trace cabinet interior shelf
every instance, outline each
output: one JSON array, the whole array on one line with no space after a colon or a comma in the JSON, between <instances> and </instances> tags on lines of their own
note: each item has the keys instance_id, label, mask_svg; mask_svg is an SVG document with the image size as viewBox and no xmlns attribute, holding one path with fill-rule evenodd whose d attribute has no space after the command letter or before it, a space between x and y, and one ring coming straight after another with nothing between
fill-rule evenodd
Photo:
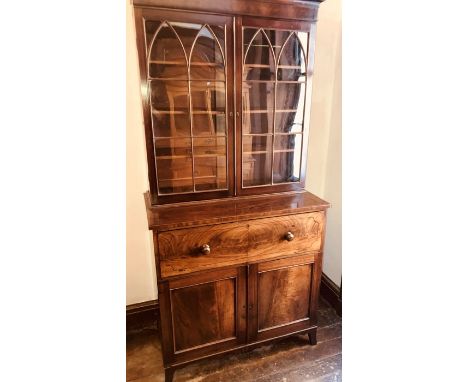
<instances>
[{"instance_id":1,"label":"cabinet interior shelf","mask_svg":"<svg viewBox=\"0 0 468 382\"><path fill-rule=\"evenodd\" d=\"M203 135L183 136L179 136L159 137L153 137L154 141L163 140L182 139L192 139L203 138L207 139L211 138L212 139L221 138L225 138L226 136L225 134L222 134L218 135Z\"/></svg>"},{"instance_id":2,"label":"cabinet interior shelf","mask_svg":"<svg viewBox=\"0 0 468 382\"><path fill-rule=\"evenodd\" d=\"M151 64L169 65L186 66L188 64L184 61L175 61L155 60L149 60L150 65ZM202 66L219 67L223 67L225 66L221 63L201 62L192 62L191 61L190 66Z\"/></svg>"},{"instance_id":3,"label":"cabinet interior shelf","mask_svg":"<svg viewBox=\"0 0 468 382\"><path fill-rule=\"evenodd\" d=\"M272 65L268 64L244 64L245 67L250 68L272 68ZM299 69L303 68L301 66L289 65L278 65L278 69Z\"/></svg>"},{"instance_id":4,"label":"cabinet interior shelf","mask_svg":"<svg viewBox=\"0 0 468 382\"><path fill-rule=\"evenodd\" d=\"M297 135L302 135L302 132L275 132L274 134L272 133L243 133L243 136L274 136L272 135L278 136Z\"/></svg>"},{"instance_id":5,"label":"cabinet interior shelf","mask_svg":"<svg viewBox=\"0 0 468 382\"><path fill-rule=\"evenodd\" d=\"M271 108L270 110L266 109L262 109L260 110L246 110L242 111L246 114L267 113L273 113L273 111ZM277 109L274 111L280 113L287 112L296 112L299 110L297 109Z\"/></svg>"},{"instance_id":6,"label":"cabinet interior shelf","mask_svg":"<svg viewBox=\"0 0 468 382\"><path fill-rule=\"evenodd\" d=\"M270 45L266 44L252 44L249 46L253 47L270 47ZM281 48L281 45L272 45L273 48ZM244 46L248 46L250 45L244 43Z\"/></svg>"},{"instance_id":7,"label":"cabinet interior shelf","mask_svg":"<svg viewBox=\"0 0 468 382\"><path fill-rule=\"evenodd\" d=\"M171 82L169 81L186 82L207 82L220 84L224 84L225 80L221 79L199 78L194 79L192 78L191 77L189 81L188 78L184 76L185 77L177 77L179 78L173 77L150 77L149 76L148 81L166 81Z\"/></svg>"},{"instance_id":8,"label":"cabinet interior shelf","mask_svg":"<svg viewBox=\"0 0 468 382\"><path fill-rule=\"evenodd\" d=\"M166 182L183 181L192 181L192 179L207 179L217 178L217 176L215 175L212 175L208 176L195 176L192 178L192 177L174 178L161 179L160 181L162 182Z\"/></svg>"},{"instance_id":9,"label":"cabinet interior shelf","mask_svg":"<svg viewBox=\"0 0 468 382\"><path fill-rule=\"evenodd\" d=\"M216 153L212 154L196 154L192 156L193 155L164 155L160 156L156 155L156 158L165 160L170 159L184 159L199 158L204 158L219 157L223 157L226 155L223 153L214 154Z\"/></svg>"},{"instance_id":10,"label":"cabinet interior shelf","mask_svg":"<svg viewBox=\"0 0 468 382\"><path fill-rule=\"evenodd\" d=\"M243 82L247 84L252 83L269 83L274 84L275 82L279 84L287 83L298 84L305 84L305 79L303 80L296 80L298 81L292 80L276 80L278 81L272 80L243 80ZM305 73L301 73L301 76L305 76Z\"/></svg>"},{"instance_id":11,"label":"cabinet interior shelf","mask_svg":"<svg viewBox=\"0 0 468 382\"><path fill-rule=\"evenodd\" d=\"M154 110L153 108L152 113L155 114L173 114L171 115L189 114L189 110L185 111L171 110L173 111L165 110ZM197 115L203 114L203 115L207 114L212 115L225 115L225 111L205 111L207 110L199 111L194 111L196 110L192 111L192 114Z\"/></svg>"}]
</instances>

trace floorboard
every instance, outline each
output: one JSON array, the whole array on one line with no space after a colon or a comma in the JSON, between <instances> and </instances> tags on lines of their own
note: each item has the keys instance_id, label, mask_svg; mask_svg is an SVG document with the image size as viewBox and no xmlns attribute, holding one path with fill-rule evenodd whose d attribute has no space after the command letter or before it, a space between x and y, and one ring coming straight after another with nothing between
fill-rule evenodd
<instances>
[{"instance_id":1,"label":"floorboard","mask_svg":"<svg viewBox=\"0 0 468 382\"><path fill-rule=\"evenodd\" d=\"M176 371L173 382L183 381L204 382L223 382L228 381L237 382L296 382L305 381L328 382L341 382L342 378L341 363L342 356L341 349L342 326L341 319L325 301L320 302L318 315L317 345L309 346L307 335L298 335L284 339L248 352L234 354L212 359L203 360L189 365ZM127 334L127 381L142 382L164 382L164 371L162 361L161 344L155 329L145 329L139 332Z\"/></svg>"}]
</instances>

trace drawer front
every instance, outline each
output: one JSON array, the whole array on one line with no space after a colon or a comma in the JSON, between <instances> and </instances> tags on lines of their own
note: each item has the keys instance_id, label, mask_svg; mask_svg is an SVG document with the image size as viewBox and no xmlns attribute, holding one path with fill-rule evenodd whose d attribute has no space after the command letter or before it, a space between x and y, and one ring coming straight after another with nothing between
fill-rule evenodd
<instances>
[{"instance_id":1,"label":"drawer front","mask_svg":"<svg viewBox=\"0 0 468 382\"><path fill-rule=\"evenodd\" d=\"M284 256L288 256L302 253L321 250L323 228L324 230L325 215L323 211L310 213L261 219L249 222L249 243L248 258L249 262L255 262ZM288 232L292 233L293 237L287 238Z\"/></svg>"},{"instance_id":2,"label":"drawer front","mask_svg":"<svg viewBox=\"0 0 468 382\"><path fill-rule=\"evenodd\" d=\"M158 234L158 244L160 261L161 275L163 278L187 273L228 266L246 263L247 259L248 239L248 224L230 223L202 227L162 232ZM206 246L204 251L202 250L205 245L209 246L209 251Z\"/></svg>"}]
</instances>

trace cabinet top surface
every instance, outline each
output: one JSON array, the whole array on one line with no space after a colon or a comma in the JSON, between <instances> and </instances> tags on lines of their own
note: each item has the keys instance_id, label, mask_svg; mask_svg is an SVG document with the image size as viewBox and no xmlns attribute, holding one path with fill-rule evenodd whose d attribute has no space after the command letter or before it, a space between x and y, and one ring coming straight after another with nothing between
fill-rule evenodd
<instances>
[{"instance_id":1,"label":"cabinet top surface","mask_svg":"<svg viewBox=\"0 0 468 382\"><path fill-rule=\"evenodd\" d=\"M318 6L325 0L227 0L223 1L215 0L201 0L188 2L185 0L133 0L133 5L139 7L150 7L172 9L183 9L193 11L207 12L211 13L267 17L299 20L315 20Z\"/></svg>"},{"instance_id":2,"label":"cabinet top surface","mask_svg":"<svg viewBox=\"0 0 468 382\"><path fill-rule=\"evenodd\" d=\"M149 193L145 194L147 205L148 223L150 229L155 229L159 231L212 224L240 221L258 218L325 210L330 207L329 203L308 192L304 191L300 193L276 194L245 197L236 197L207 201L153 206L149 205Z\"/></svg>"}]
</instances>

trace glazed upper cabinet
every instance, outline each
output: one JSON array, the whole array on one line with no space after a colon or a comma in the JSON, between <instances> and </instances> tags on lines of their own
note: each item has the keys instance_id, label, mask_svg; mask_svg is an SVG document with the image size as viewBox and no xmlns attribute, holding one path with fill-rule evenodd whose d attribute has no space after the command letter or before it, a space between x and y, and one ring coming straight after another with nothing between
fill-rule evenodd
<instances>
[{"instance_id":1,"label":"glazed upper cabinet","mask_svg":"<svg viewBox=\"0 0 468 382\"><path fill-rule=\"evenodd\" d=\"M150 185L153 204L208 199L229 196L295 190L304 188L305 164L308 135L308 119L310 111L307 105L311 88L313 24L293 21L264 20L257 18L224 16L142 8L140 17L136 17L136 25L144 39L138 39Z\"/></svg>"},{"instance_id":2,"label":"glazed upper cabinet","mask_svg":"<svg viewBox=\"0 0 468 382\"><path fill-rule=\"evenodd\" d=\"M146 84L143 100L145 117L149 176L153 202L163 203L172 201L200 199L227 196L233 194L233 142L234 132L233 109L233 84L232 33L233 17L191 14L174 11L161 11L143 10L143 19L137 20L137 27L141 28L145 38L139 42L141 51L146 54L139 59L142 84Z\"/></svg>"},{"instance_id":3,"label":"glazed upper cabinet","mask_svg":"<svg viewBox=\"0 0 468 382\"><path fill-rule=\"evenodd\" d=\"M241 90L237 100L241 108L241 130L238 135L239 148L238 152L242 160L238 170L238 180L237 185L239 194L261 193L299 189L304 187L305 166L308 138L308 118L311 110L305 104L310 98L312 61L311 25L307 23L265 20L245 17L238 29L241 39L237 47L236 55L239 59L237 84Z\"/></svg>"}]
</instances>

